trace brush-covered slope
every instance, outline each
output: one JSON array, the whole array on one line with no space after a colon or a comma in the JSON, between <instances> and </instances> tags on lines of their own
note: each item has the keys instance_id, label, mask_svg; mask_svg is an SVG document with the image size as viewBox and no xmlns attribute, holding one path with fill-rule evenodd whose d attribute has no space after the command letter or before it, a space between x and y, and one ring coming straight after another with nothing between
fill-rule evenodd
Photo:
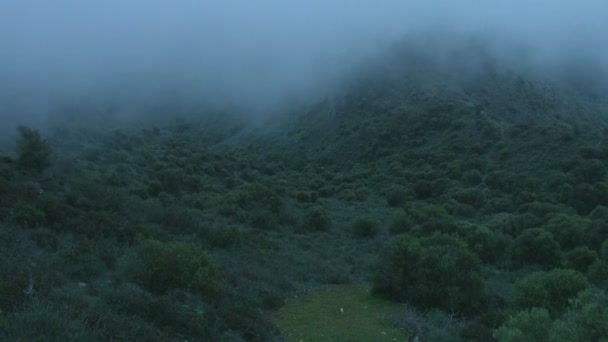
<instances>
[{"instance_id":1,"label":"brush-covered slope","mask_svg":"<svg viewBox=\"0 0 608 342\"><path fill-rule=\"evenodd\" d=\"M298 307L298 296L334 283L344 285L333 289L367 289L392 300L410 304L397 314L389 304L370 311L371 330L359 331L359 336L372 336L386 324L412 338L419 336L422 340L469 339L482 340L529 333L520 323L535 318L549 331L569 330L592 341L605 330L605 292L608 281L608 133L608 111L605 103L553 82L511 71L483 54L455 51L441 59L399 48L390 55L375 59L324 100L252 123L242 116L205 112L176 116L169 105L157 108L147 120L113 121L111 113L90 124L74 118L86 117L87 107L66 110L67 119L42 138L36 131L22 129L16 154L0 158L0 337L10 340L33 340L42 335L54 340L280 340L282 333L274 322L287 322L305 336L307 327L280 315L286 312L310 313L306 306ZM555 282L569 288L540 294L529 292ZM319 298L314 307L340 304L312 294L303 298ZM332 336L350 336L343 332L327 329ZM29 327L52 327L43 332ZM289 310L278 310L289 300ZM361 298L351 305L370 301Z\"/></svg>"}]
</instances>

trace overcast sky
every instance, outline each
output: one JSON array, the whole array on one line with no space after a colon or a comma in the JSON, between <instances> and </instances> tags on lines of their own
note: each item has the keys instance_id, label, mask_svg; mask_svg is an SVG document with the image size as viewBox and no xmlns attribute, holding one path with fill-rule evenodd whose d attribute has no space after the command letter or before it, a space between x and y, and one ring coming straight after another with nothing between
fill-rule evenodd
<instances>
[{"instance_id":1,"label":"overcast sky","mask_svg":"<svg viewBox=\"0 0 608 342\"><path fill-rule=\"evenodd\" d=\"M608 1L585 0L575 1L543 0L479 1L313 0L206 0L161 1L157 0L0 0L0 118L33 116L45 113L59 100L115 101L125 105L145 103L169 96L185 101L211 101L223 104L234 104L244 108L268 108L288 97L319 96L337 86L344 75L355 73L359 65L405 34L413 34L439 28L446 31L468 34L473 33L487 37L498 53L507 55L514 45L527 48L525 65L555 70L584 61L592 61L606 70L608 55ZM433 41L428 44L435 47L453 42Z\"/></svg>"}]
</instances>

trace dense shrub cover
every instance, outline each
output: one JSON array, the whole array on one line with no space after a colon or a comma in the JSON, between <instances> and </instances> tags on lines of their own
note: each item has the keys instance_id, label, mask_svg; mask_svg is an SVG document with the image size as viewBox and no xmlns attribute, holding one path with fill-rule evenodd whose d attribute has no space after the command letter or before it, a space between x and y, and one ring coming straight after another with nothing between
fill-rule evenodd
<instances>
[{"instance_id":1,"label":"dense shrub cover","mask_svg":"<svg viewBox=\"0 0 608 342\"><path fill-rule=\"evenodd\" d=\"M132 252L120 260L122 271L128 279L155 293L164 293L172 289L187 289L209 295L213 295L217 289L217 272L210 258L205 251L193 243L171 242L163 242L149 239L140 241L134 248Z\"/></svg>"},{"instance_id":2,"label":"dense shrub cover","mask_svg":"<svg viewBox=\"0 0 608 342\"><path fill-rule=\"evenodd\" d=\"M452 310L472 311L482 302L484 295L484 285L480 275L480 262L477 256L469 250L466 244L459 239L448 235L437 234L430 237L417 238L407 235L399 235L383 249L379 258L375 265L375 269L372 279L374 292L384 294L393 299L407 301L429 307L437 307Z\"/></svg>"},{"instance_id":3,"label":"dense shrub cover","mask_svg":"<svg viewBox=\"0 0 608 342\"><path fill-rule=\"evenodd\" d=\"M514 311L535 308L543 308L547 309L550 315L555 318L564 312L568 305L570 299L575 298L578 293L590 287L590 285L584 275L576 271L569 269L555 269L550 271L533 273L515 282L512 292L511 306Z\"/></svg>"}]
</instances>

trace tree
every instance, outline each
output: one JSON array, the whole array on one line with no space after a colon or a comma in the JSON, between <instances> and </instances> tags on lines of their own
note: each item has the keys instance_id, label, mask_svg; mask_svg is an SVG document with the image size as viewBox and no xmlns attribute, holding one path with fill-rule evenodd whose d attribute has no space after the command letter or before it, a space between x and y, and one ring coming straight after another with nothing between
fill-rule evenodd
<instances>
[{"instance_id":1,"label":"tree","mask_svg":"<svg viewBox=\"0 0 608 342\"><path fill-rule=\"evenodd\" d=\"M50 145L44 140L42 140L38 131L20 125L17 129L20 135L20 139L16 142L16 151L18 155L17 162L18 167L23 170L35 172L41 172L50 165L50 157L52 153Z\"/></svg>"},{"instance_id":2,"label":"tree","mask_svg":"<svg viewBox=\"0 0 608 342\"><path fill-rule=\"evenodd\" d=\"M461 240L455 237L443 234L436 234L430 237L417 238L403 234L397 237L382 251L375 268L372 278L374 292L382 294L396 300L404 300L424 306L467 311L472 311L478 309L484 295L484 285L480 275L480 261L476 255L468 249L467 245Z\"/></svg>"},{"instance_id":3,"label":"tree","mask_svg":"<svg viewBox=\"0 0 608 342\"><path fill-rule=\"evenodd\" d=\"M534 308L546 308L552 317L557 317L563 313L568 306L569 300L576 297L578 293L590 287L590 285L584 275L576 271L569 269L555 269L547 272L538 272L532 273L525 277L515 283L511 294L512 298L511 306L516 311Z\"/></svg>"}]
</instances>

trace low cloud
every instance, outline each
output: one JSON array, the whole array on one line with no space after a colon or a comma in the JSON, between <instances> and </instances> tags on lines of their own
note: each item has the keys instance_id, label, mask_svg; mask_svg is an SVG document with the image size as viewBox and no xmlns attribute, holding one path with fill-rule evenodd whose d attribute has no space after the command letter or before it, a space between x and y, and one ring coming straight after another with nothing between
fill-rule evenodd
<instances>
[{"instance_id":1,"label":"low cloud","mask_svg":"<svg viewBox=\"0 0 608 342\"><path fill-rule=\"evenodd\" d=\"M233 108L257 114L277 108L287 100L311 101L325 96L341 86L341 81L396 41L436 30L452 34L435 36L422 46L439 55L458 43L456 36L481 38L496 57L521 71L563 76L603 82L608 72L607 3L603 1L433 1L341 1L337 0L281 1L262 1L225 0L193 1L125 0L85 1L67 0L47 1L23 0L1 2L0 8L0 122L24 121L44 117L62 103L106 104L134 111L161 101L171 101L192 107L207 105Z\"/></svg>"}]
</instances>

